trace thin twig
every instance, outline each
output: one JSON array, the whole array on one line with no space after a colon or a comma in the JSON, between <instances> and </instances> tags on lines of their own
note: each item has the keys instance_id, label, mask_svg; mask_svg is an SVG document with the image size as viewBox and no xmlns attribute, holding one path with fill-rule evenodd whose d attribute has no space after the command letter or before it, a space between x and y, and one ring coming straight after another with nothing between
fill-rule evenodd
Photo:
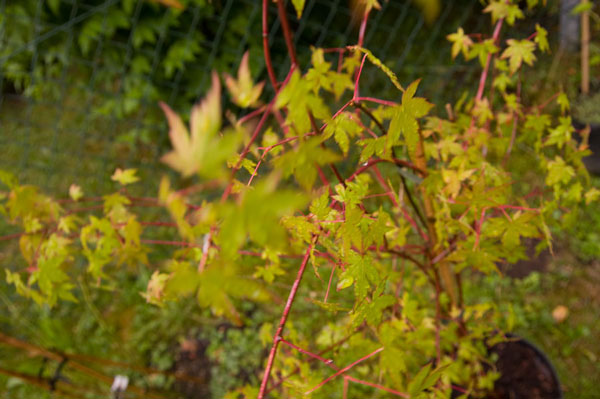
<instances>
[{"instance_id":1,"label":"thin twig","mask_svg":"<svg viewBox=\"0 0 600 399\"><path fill-rule=\"evenodd\" d=\"M385 128L381 122L375 117L369 109L359 102L355 101L353 104L356 108L360 109L363 112L375 123L382 133L384 135L388 134Z\"/></svg>"},{"instance_id":2,"label":"thin twig","mask_svg":"<svg viewBox=\"0 0 600 399\"><path fill-rule=\"evenodd\" d=\"M476 96L476 102L482 99L491 62L492 55L491 53L487 55L486 62L484 69L480 78L478 89ZM498 40L504 19L500 18L497 23L494 30L492 38L494 45Z\"/></svg>"},{"instance_id":3,"label":"thin twig","mask_svg":"<svg viewBox=\"0 0 600 399\"><path fill-rule=\"evenodd\" d=\"M308 395L316 390L331 380L342 374L343 374L358 364L381 352L385 348L381 347L367 355L359 359L345 367L341 369L329 377L325 379L315 386L306 392L305 391L305 395Z\"/></svg>"},{"instance_id":4,"label":"thin twig","mask_svg":"<svg viewBox=\"0 0 600 399\"><path fill-rule=\"evenodd\" d=\"M277 81L276 76L274 71L270 54L269 44L268 37L268 6L269 0L263 0L262 5L262 26L263 48L263 52L268 75L271 83L273 87L274 91L277 91Z\"/></svg>"},{"instance_id":5,"label":"thin twig","mask_svg":"<svg viewBox=\"0 0 600 399\"><path fill-rule=\"evenodd\" d=\"M299 66L293 42L293 36L288 21L284 4L282 0L277 0L278 13L282 28L286 45L292 64L291 69L299 68Z\"/></svg>"},{"instance_id":6,"label":"thin twig","mask_svg":"<svg viewBox=\"0 0 600 399\"><path fill-rule=\"evenodd\" d=\"M291 309L299 286L301 281L313 247L315 244L318 236L314 236L311 244L308 246L294 282L289 294L288 298L277 329L269 355L258 395L258 399L263 399L267 388L267 385L273 365L279 343L281 339L283 330Z\"/></svg>"},{"instance_id":7,"label":"thin twig","mask_svg":"<svg viewBox=\"0 0 600 399\"><path fill-rule=\"evenodd\" d=\"M394 158L390 160L386 159L372 159L366 162L351 175L346 181L351 181L355 179L359 175L368 169L379 163L385 162L389 163L393 163L397 165L409 168L418 173L422 176L427 176L427 172L410 162L400 159Z\"/></svg>"},{"instance_id":8,"label":"thin twig","mask_svg":"<svg viewBox=\"0 0 600 399\"><path fill-rule=\"evenodd\" d=\"M315 119L314 116L310 110L311 109L307 109L308 114L311 125L313 129L316 133L318 136L321 132L321 129L318 127ZM336 166L333 163L329 164L329 165L332 171L340 183L345 187L346 187L346 185L345 181L342 177ZM325 149L325 144L321 142L321 147ZM329 184L326 185L329 186Z\"/></svg>"},{"instance_id":9,"label":"thin twig","mask_svg":"<svg viewBox=\"0 0 600 399\"><path fill-rule=\"evenodd\" d=\"M423 215L420 209L417 205L416 202L413 197L412 194L407 185L405 178L400 173L400 178L402 182L404 190L408 198L410 203L422 224L426 229L427 225L427 224Z\"/></svg>"},{"instance_id":10,"label":"thin twig","mask_svg":"<svg viewBox=\"0 0 600 399\"><path fill-rule=\"evenodd\" d=\"M401 392L385 387L381 385L358 379L348 375L344 375L344 379L345 381L344 385L347 391L347 382L351 381L359 384L368 386L385 391L404 398L409 398L408 394ZM326 359L319 355L306 350L299 347L289 342L282 339L281 341L296 350L302 353L307 355L313 359L318 360L334 370L338 372L343 373L349 370L342 370L334 364L331 359ZM369 357L376 353L374 353L367 356ZM378 351L382 350L384 348L380 348ZM364 359L358 361L364 360L365 358Z\"/></svg>"}]
</instances>

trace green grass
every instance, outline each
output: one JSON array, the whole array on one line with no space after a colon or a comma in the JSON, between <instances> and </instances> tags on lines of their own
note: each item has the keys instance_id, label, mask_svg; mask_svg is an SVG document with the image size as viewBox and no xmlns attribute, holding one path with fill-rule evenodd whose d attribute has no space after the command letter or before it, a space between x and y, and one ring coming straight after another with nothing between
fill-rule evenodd
<instances>
[{"instance_id":1,"label":"green grass","mask_svg":"<svg viewBox=\"0 0 600 399\"><path fill-rule=\"evenodd\" d=\"M555 367L564 390L566 399L591 399L597 397L597 383L600 379L600 344L597 334L600 329L600 319L597 314L600 307L600 262L584 263L575 257L569 248L557 243L555 257L551 259L544 272L533 272L523 279L512 279L494 275L474 280L466 290L466 294L488 300L506 309L509 303L514 313L515 333L527 339L544 351ZM558 305L566 306L569 310L568 318L558 323L551 314Z\"/></svg>"},{"instance_id":2,"label":"green grass","mask_svg":"<svg viewBox=\"0 0 600 399\"><path fill-rule=\"evenodd\" d=\"M207 321L192 300L162 310L146 304L138 293L145 288L150 271L139 270L136 279L120 275L118 292L109 293L93 290L76 305L62 305L53 310L32 306L30 302L15 295L11 286L0 283L1 331L10 331L50 347L107 357L136 364L150 364L165 369L172 366L178 343L190 335L211 340L210 352L218 359L226 352L232 354L214 365L216 390L234 384L226 372L227 364L243 359L251 367L257 366L248 359L258 360L256 334L252 328L237 331L228 338L219 333L207 334L195 327ZM597 383L600 379L600 341L596 338L600 327L600 261L600 243L597 239L597 227L600 222L600 206L593 205L578 215L572 231L557 236L557 254L543 274L534 273L520 282L491 276L483 280L483 284L470 287L466 294L488 297L492 301L512 304L517 316L517 332L535 343L546 352L558 371L568 399L597 397ZM161 174L168 173L168 169L155 161L165 151L164 140L154 146L138 142L133 145L122 140L132 129L135 121L116 122L105 116L87 116L81 106L86 100L74 94L55 104L35 104L22 100L5 101L0 108L0 143L3 149L0 168L16 172L21 183L39 185L51 194L66 197L71 183L80 184L86 195L93 196L119 189L109 178L116 167L138 167L143 180L151 184L133 185L139 194L156 195L156 184ZM40 366L39 361L11 356L15 354L2 347L1 357L14 359L13 365L24 371L36 373ZM0 384L8 385L16 397L31 397L41 394L14 379L0 380ZM14 243L1 245L0 263L13 266L18 247ZM168 387L172 381L135 374L136 382ZM570 313L565 321L558 323L552 318L552 310L559 305L568 306ZM223 352L224 340L235 339L236 350ZM93 284L82 279L82 286ZM0 231L6 231L6 226L0 226ZM161 132L166 139L166 128Z\"/></svg>"},{"instance_id":3,"label":"green grass","mask_svg":"<svg viewBox=\"0 0 600 399\"><path fill-rule=\"evenodd\" d=\"M117 167L137 167L142 178L159 173L166 173L167 169L155 161L163 151L167 133L166 128L160 125L156 126L154 134L163 139L151 144L130 138L137 128L137 118L121 121L91 112L97 99L84 97L78 90L72 90L72 94L67 95L55 102L35 102L22 97L12 98L4 98L0 108L0 144L3 149L0 159L0 168L17 174L21 182L40 186L55 195L66 194L70 185L77 182L87 195L95 195L115 189L116 185L110 181L110 176ZM151 183L157 179L146 179ZM152 185L146 189L156 189Z\"/></svg>"}]
</instances>

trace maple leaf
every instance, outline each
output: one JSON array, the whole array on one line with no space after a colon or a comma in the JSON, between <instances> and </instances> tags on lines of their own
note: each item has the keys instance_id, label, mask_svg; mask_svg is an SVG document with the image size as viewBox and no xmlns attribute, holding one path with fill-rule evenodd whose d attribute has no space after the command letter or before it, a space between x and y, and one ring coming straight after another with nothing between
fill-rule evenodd
<instances>
[{"instance_id":1,"label":"maple leaf","mask_svg":"<svg viewBox=\"0 0 600 399\"><path fill-rule=\"evenodd\" d=\"M508 4L503 0L491 2L484 10L485 13L491 13L493 23L500 19L505 19L509 25L513 25L516 19L520 19L524 18L524 15L517 4Z\"/></svg>"},{"instance_id":2,"label":"maple leaf","mask_svg":"<svg viewBox=\"0 0 600 399\"><path fill-rule=\"evenodd\" d=\"M360 302L366 297L371 283L376 284L379 282L379 275L373 264L373 259L369 256L363 256L350 249L348 257L349 266L347 268L340 276L340 280L337 286L337 290L345 289L355 283L355 295Z\"/></svg>"},{"instance_id":3,"label":"maple leaf","mask_svg":"<svg viewBox=\"0 0 600 399\"><path fill-rule=\"evenodd\" d=\"M135 175L137 171L136 169L127 169L123 170L119 168L117 168L111 177L111 180L118 182L122 185L130 184L139 181L139 177ZM71 188L70 193L71 195Z\"/></svg>"},{"instance_id":4,"label":"maple leaf","mask_svg":"<svg viewBox=\"0 0 600 399\"><path fill-rule=\"evenodd\" d=\"M353 4L353 9L354 13L358 14L361 13L360 17L366 13L372 11L370 10L375 9L380 10L381 8L380 3L379 5L378 0L354 0L351 2L355 4Z\"/></svg>"},{"instance_id":5,"label":"maple leaf","mask_svg":"<svg viewBox=\"0 0 600 399\"><path fill-rule=\"evenodd\" d=\"M83 197L83 192L81 188L81 187L76 184L71 184L70 188L69 189L69 196L75 201L77 201Z\"/></svg>"},{"instance_id":6,"label":"maple leaf","mask_svg":"<svg viewBox=\"0 0 600 399\"><path fill-rule=\"evenodd\" d=\"M457 56L460 51L463 55L466 58L468 54L469 48L473 45L473 41L464 32L463 28L459 27L457 32L452 34L446 35L448 40L453 43L451 52L453 60Z\"/></svg>"},{"instance_id":7,"label":"maple leaf","mask_svg":"<svg viewBox=\"0 0 600 399\"><path fill-rule=\"evenodd\" d=\"M570 166L566 164L564 160L560 157L556 156L554 160L549 162L547 166L548 172L546 179L546 184L551 186L568 183L575 175L575 170Z\"/></svg>"},{"instance_id":8,"label":"maple leaf","mask_svg":"<svg viewBox=\"0 0 600 399\"><path fill-rule=\"evenodd\" d=\"M301 18L305 3L305 0L292 0L293 5L296 11L298 19L299 18Z\"/></svg>"},{"instance_id":9,"label":"maple leaf","mask_svg":"<svg viewBox=\"0 0 600 399\"><path fill-rule=\"evenodd\" d=\"M526 39L522 40L509 39L507 42L509 47L502 54L501 58L505 59L509 58L509 65L511 73L516 72L521 66L523 62L531 66L536 59L534 53L535 47L534 43Z\"/></svg>"},{"instance_id":10,"label":"maple leaf","mask_svg":"<svg viewBox=\"0 0 600 399\"><path fill-rule=\"evenodd\" d=\"M599 190L595 188L592 188L586 192L585 195L585 201L586 205L588 205L592 202L597 201L600 196L600 190Z\"/></svg>"},{"instance_id":11,"label":"maple leaf","mask_svg":"<svg viewBox=\"0 0 600 399\"><path fill-rule=\"evenodd\" d=\"M148 283L146 292L140 294L145 298L147 302L157 305L162 305L162 298L166 283L170 276L167 274L161 273L155 270Z\"/></svg>"},{"instance_id":12,"label":"maple leaf","mask_svg":"<svg viewBox=\"0 0 600 399\"><path fill-rule=\"evenodd\" d=\"M556 100L563 114L570 109L570 103L567 96L564 92L560 92Z\"/></svg>"},{"instance_id":13,"label":"maple leaf","mask_svg":"<svg viewBox=\"0 0 600 399\"><path fill-rule=\"evenodd\" d=\"M243 57L238 71L237 80L232 77L228 74L225 74L225 83L229 92L231 93L235 104L243 108L251 107L256 105L264 87L265 81L261 82L254 85L252 81L249 65L249 52L247 51Z\"/></svg>"},{"instance_id":14,"label":"maple leaf","mask_svg":"<svg viewBox=\"0 0 600 399\"><path fill-rule=\"evenodd\" d=\"M197 172L206 177L213 177L221 171L220 166L234 154L239 142L239 132L231 132L222 136L218 134L221 127L221 90L218 74L212 73L212 86L204 100L192 108L190 120L190 133L179 116L167 105L163 103L160 104L168 120L170 140L173 146L173 150L162 157L160 160L187 177Z\"/></svg>"},{"instance_id":15,"label":"maple leaf","mask_svg":"<svg viewBox=\"0 0 600 399\"><path fill-rule=\"evenodd\" d=\"M541 52L550 52L549 44L547 38L547 30L542 27L538 24L536 24L536 35L534 39L538 46Z\"/></svg>"},{"instance_id":16,"label":"maple leaf","mask_svg":"<svg viewBox=\"0 0 600 399\"><path fill-rule=\"evenodd\" d=\"M477 43L472 46L468 54L468 60L473 58L478 57L481 66L484 67L487 61L488 55L497 53L499 51L498 47L494 43L494 39L489 39L479 43Z\"/></svg>"}]
</instances>

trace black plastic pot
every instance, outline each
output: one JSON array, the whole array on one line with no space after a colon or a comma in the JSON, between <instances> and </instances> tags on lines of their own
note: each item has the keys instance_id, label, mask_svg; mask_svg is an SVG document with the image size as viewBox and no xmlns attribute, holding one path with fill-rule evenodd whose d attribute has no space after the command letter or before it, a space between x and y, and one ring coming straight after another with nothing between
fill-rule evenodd
<instances>
[{"instance_id":1,"label":"black plastic pot","mask_svg":"<svg viewBox=\"0 0 600 399\"><path fill-rule=\"evenodd\" d=\"M496 370L500 373L500 378L495 382L494 391L488 394L484 399L562 399L563 397L558 377L551 363L541 350L527 340L511 334L507 334L508 341L496 344L489 349L490 353L495 353L498 358L495 365ZM461 394L458 390L452 393L452 398L459 398Z\"/></svg>"},{"instance_id":2,"label":"black plastic pot","mask_svg":"<svg viewBox=\"0 0 600 399\"><path fill-rule=\"evenodd\" d=\"M588 139L589 148L592 153L592 155L583 158L583 162L586 167L591 174L600 175L600 125L596 124L589 124L590 128L589 141ZM574 119L573 122L573 127L578 130L584 129L587 125L586 124ZM579 139L579 135L574 136Z\"/></svg>"}]
</instances>

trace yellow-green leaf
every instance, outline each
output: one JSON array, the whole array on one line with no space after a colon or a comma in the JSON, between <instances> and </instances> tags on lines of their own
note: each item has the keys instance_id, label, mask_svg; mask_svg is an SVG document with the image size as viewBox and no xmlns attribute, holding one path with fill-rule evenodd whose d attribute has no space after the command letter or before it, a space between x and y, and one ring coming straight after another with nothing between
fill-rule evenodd
<instances>
[{"instance_id":1,"label":"yellow-green leaf","mask_svg":"<svg viewBox=\"0 0 600 399\"><path fill-rule=\"evenodd\" d=\"M504 59L509 58L509 65L511 73L516 72L521 66L523 62L531 66L536 59L535 54L534 56L535 45L532 41L525 39L523 40L507 39L508 47L500 57Z\"/></svg>"},{"instance_id":2,"label":"yellow-green leaf","mask_svg":"<svg viewBox=\"0 0 600 399\"><path fill-rule=\"evenodd\" d=\"M139 177L135 175L137 171L136 169L127 169L123 170L119 168L117 168L111 177L111 180L118 182L122 185L130 184L139 181Z\"/></svg>"},{"instance_id":3,"label":"yellow-green leaf","mask_svg":"<svg viewBox=\"0 0 600 399\"><path fill-rule=\"evenodd\" d=\"M214 177L222 171L226 161L235 153L240 140L240 131L233 130L224 132L222 136L218 134L221 127L221 93L218 75L213 72L212 81L212 86L204 100L192 108L190 120L190 133L186 128L180 117L165 104L161 102L161 106L167 117L170 129L169 134L173 150L162 157L162 161L186 177L198 172L207 177Z\"/></svg>"},{"instance_id":4,"label":"yellow-green leaf","mask_svg":"<svg viewBox=\"0 0 600 399\"><path fill-rule=\"evenodd\" d=\"M256 105L264 87L264 81L254 85L252 79L249 66L249 52L246 52L243 57L238 71L237 80L232 77L228 74L225 74L225 83L228 90L232 96L235 104L243 108L251 107Z\"/></svg>"},{"instance_id":5,"label":"yellow-green leaf","mask_svg":"<svg viewBox=\"0 0 600 399\"><path fill-rule=\"evenodd\" d=\"M75 201L77 201L83 197L83 192L80 186L79 186L75 184L71 184L70 188L69 189L69 196Z\"/></svg>"},{"instance_id":6,"label":"yellow-green leaf","mask_svg":"<svg viewBox=\"0 0 600 399\"><path fill-rule=\"evenodd\" d=\"M292 0L293 5L296 11L298 19L299 18L301 18L305 3L305 0Z\"/></svg>"},{"instance_id":7,"label":"yellow-green leaf","mask_svg":"<svg viewBox=\"0 0 600 399\"><path fill-rule=\"evenodd\" d=\"M474 44L470 37L466 35L462 27L459 27L457 32L452 34L448 34L447 38L452 44L451 54L453 59L457 56L460 51L466 59L468 54L470 47Z\"/></svg>"},{"instance_id":8,"label":"yellow-green leaf","mask_svg":"<svg viewBox=\"0 0 600 399\"><path fill-rule=\"evenodd\" d=\"M542 27L538 24L536 24L536 34L537 32L535 39L534 39L538 46L541 52L549 52L549 45L547 37L547 30Z\"/></svg>"}]
</instances>

